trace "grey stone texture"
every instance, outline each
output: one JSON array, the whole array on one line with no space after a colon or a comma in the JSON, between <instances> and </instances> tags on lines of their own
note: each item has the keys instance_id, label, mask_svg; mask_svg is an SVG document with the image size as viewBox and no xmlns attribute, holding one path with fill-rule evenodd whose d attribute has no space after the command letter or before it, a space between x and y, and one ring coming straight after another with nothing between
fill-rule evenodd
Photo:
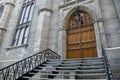
<instances>
[{"instance_id":1,"label":"grey stone texture","mask_svg":"<svg viewBox=\"0 0 120 80\"><path fill-rule=\"evenodd\" d=\"M119 15L119 21L120 19L120 4L119 0L114 0L114 4L117 11L118 17Z\"/></svg>"},{"instance_id":2,"label":"grey stone texture","mask_svg":"<svg viewBox=\"0 0 120 80\"><path fill-rule=\"evenodd\" d=\"M118 77L118 75L120 79L120 48L118 49L107 49L106 51L108 58L109 62L113 75L113 77ZM115 78L115 80L116 80L116 79ZM118 80L119 80L119 79L118 78Z\"/></svg>"},{"instance_id":3,"label":"grey stone texture","mask_svg":"<svg viewBox=\"0 0 120 80\"><path fill-rule=\"evenodd\" d=\"M72 14L75 10L76 5L75 0L71 0L70 2L66 2L66 0L35 0L35 6L34 11L30 25L29 39L28 40L27 44L22 45L18 46L12 46L12 41L15 33L15 29L17 24L22 7L23 1L25 0L1 0L0 3L2 6L3 4L5 8L3 13L0 19L0 68L2 68L10 64L20 60L31 55L46 49L49 48L53 50L63 57L62 58L62 59L66 59L66 23L71 14ZM106 49L106 52L109 58L109 60L112 70L113 71L115 75L119 73L119 69L120 63L119 64L120 54L120 49L119 51L120 45L120 0L78 0L78 1L77 5L80 7L78 8L87 12L93 17L95 24L94 23L96 41L97 47L98 57L102 57L102 50L101 46L103 45Z\"/></svg>"},{"instance_id":4,"label":"grey stone texture","mask_svg":"<svg viewBox=\"0 0 120 80\"><path fill-rule=\"evenodd\" d=\"M99 0L102 14L103 18L104 28L107 41L107 47L119 47L120 45L119 40L120 42L120 30L119 32L120 28L120 24L119 21L120 23L116 9L114 5L113 0L108 0L102 1L104 0Z\"/></svg>"}]
</instances>

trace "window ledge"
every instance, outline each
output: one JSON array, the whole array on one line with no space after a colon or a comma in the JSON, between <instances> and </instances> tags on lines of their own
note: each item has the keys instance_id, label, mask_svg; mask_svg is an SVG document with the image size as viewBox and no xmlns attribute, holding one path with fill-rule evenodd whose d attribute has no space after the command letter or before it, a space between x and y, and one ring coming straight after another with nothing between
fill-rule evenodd
<instances>
[{"instance_id":1,"label":"window ledge","mask_svg":"<svg viewBox=\"0 0 120 80\"><path fill-rule=\"evenodd\" d=\"M25 48L29 45L27 44L22 44L22 45L10 46L9 46L6 48L7 50L20 48L25 47Z\"/></svg>"}]
</instances>

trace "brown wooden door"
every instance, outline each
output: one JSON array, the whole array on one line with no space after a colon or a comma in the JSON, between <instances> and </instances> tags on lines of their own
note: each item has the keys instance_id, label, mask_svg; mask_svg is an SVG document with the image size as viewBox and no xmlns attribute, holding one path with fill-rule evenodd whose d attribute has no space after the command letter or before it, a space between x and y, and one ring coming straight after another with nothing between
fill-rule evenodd
<instances>
[{"instance_id":1,"label":"brown wooden door","mask_svg":"<svg viewBox=\"0 0 120 80\"><path fill-rule=\"evenodd\" d=\"M67 56L66 54L67 58L68 59L81 58L96 57L97 55L96 46L95 35L93 23L93 19L85 12L83 11L79 11L81 12L77 12L77 14L75 13L71 16L68 22L68 26L70 27L67 27Z\"/></svg>"}]
</instances>

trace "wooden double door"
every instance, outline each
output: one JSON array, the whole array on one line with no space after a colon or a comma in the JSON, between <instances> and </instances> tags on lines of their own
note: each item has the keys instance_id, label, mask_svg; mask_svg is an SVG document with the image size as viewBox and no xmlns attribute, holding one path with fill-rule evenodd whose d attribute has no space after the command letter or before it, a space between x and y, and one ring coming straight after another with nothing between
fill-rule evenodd
<instances>
[{"instance_id":1,"label":"wooden double door","mask_svg":"<svg viewBox=\"0 0 120 80\"><path fill-rule=\"evenodd\" d=\"M66 30L67 34L67 59L82 58L97 57L96 44L95 37L95 33L94 29L93 20L92 18L87 12L83 11L79 11L79 13L78 11L76 15L76 12L71 15L71 16L67 24L68 24L68 26Z\"/></svg>"}]
</instances>

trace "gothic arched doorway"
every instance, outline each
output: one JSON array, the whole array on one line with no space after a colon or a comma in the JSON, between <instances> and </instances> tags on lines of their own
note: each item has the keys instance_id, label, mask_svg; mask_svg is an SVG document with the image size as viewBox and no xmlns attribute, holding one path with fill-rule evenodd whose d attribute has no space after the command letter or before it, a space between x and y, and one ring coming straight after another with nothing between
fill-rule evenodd
<instances>
[{"instance_id":1,"label":"gothic arched doorway","mask_svg":"<svg viewBox=\"0 0 120 80\"><path fill-rule=\"evenodd\" d=\"M93 20L92 18L87 12L83 11L76 11L78 12L74 12L69 18L67 24L67 30L66 28L67 38L66 36L67 40L67 53L66 58L68 59L81 58L96 57L97 57L96 45L95 34Z\"/></svg>"}]
</instances>

